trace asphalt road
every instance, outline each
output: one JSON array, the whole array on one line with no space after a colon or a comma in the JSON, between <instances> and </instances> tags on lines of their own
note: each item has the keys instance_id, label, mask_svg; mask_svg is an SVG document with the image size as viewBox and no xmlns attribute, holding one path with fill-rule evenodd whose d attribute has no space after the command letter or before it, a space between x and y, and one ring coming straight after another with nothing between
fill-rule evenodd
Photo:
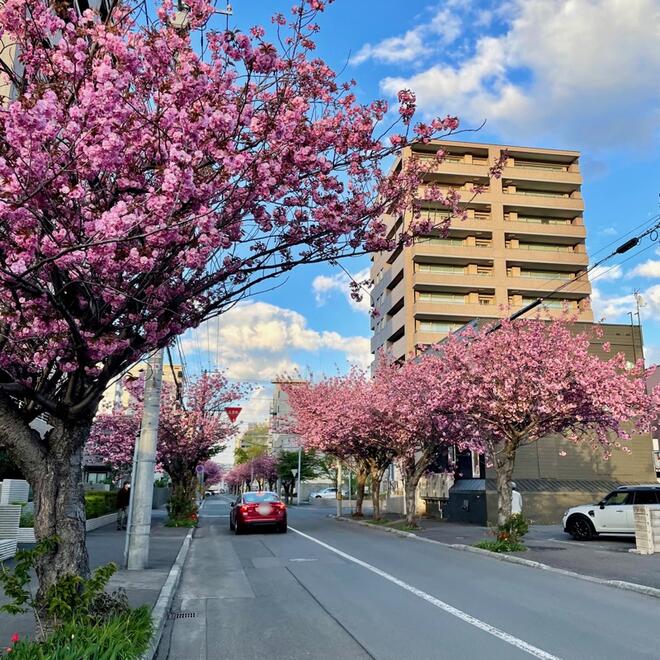
<instances>
[{"instance_id":1,"label":"asphalt road","mask_svg":"<svg viewBox=\"0 0 660 660\"><path fill-rule=\"evenodd\" d=\"M255 659L351 659L374 658L381 660L448 658L502 660L536 658L572 660L658 659L660 644L660 600L389 534L378 530L338 523L327 517L328 511L311 507L289 508L289 530L286 535L262 531L236 537L228 529L229 498L217 497L206 502L173 608L181 618L170 619L158 655L158 660Z\"/></svg>"}]
</instances>

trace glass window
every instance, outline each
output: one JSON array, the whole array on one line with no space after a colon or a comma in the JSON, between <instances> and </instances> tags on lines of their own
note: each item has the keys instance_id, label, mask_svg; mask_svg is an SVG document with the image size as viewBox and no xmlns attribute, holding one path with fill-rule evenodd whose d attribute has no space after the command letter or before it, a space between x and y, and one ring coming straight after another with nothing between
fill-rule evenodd
<instances>
[{"instance_id":1,"label":"glass window","mask_svg":"<svg viewBox=\"0 0 660 660\"><path fill-rule=\"evenodd\" d=\"M246 503L271 502L279 502L280 500L277 494L269 492L252 492L243 494L243 502Z\"/></svg>"},{"instance_id":2,"label":"glass window","mask_svg":"<svg viewBox=\"0 0 660 660\"><path fill-rule=\"evenodd\" d=\"M626 491L615 491L607 496L603 502L607 506L612 506L628 504L632 504L632 499L633 493Z\"/></svg>"},{"instance_id":3,"label":"glass window","mask_svg":"<svg viewBox=\"0 0 660 660\"><path fill-rule=\"evenodd\" d=\"M452 274L464 274L464 267L460 266L445 264L432 264L422 263L418 265L419 272L434 272Z\"/></svg>"},{"instance_id":4,"label":"glass window","mask_svg":"<svg viewBox=\"0 0 660 660\"><path fill-rule=\"evenodd\" d=\"M651 490L640 490L635 492L634 504L642 505L651 504L655 504L659 503L658 496L658 492Z\"/></svg>"}]
</instances>

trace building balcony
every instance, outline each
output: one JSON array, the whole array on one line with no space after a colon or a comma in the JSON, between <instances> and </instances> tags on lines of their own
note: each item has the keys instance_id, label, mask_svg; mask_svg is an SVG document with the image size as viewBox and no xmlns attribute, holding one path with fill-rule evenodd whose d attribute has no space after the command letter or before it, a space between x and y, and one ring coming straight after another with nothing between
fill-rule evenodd
<instances>
[{"instance_id":1,"label":"building balcony","mask_svg":"<svg viewBox=\"0 0 660 660\"><path fill-rule=\"evenodd\" d=\"M413 244L411 251L413 258L418 261L426 260L428 259L436 262L445 257L451 261L455 261L459 259L463 261L467 260L472 263L492 262L493 256L493 249L492 245L487 247L479 247L462 245L458 246L435 244L425 241Z\"/></svg>"},{"instance_id":2,"label":"building balcony","mask_svg":"<svg viewBox=\"0 0 660 660\"><path fill-rule=\"evenodd\" d=\"M570 211L576 214L584 210L584 201L581 197L561 196L556 196L550 193L534 191L517 191L515 192L505 192L503 196L503 201L506 206L513 206L517 208L528 208L532 207L540 210L555 209Z\"/></svg>"},{"instance_id":3,"label":"building balcony","mask_svg":"<svg viewBox=\"0 0 660 660\"><path fill-rule=\"evenodd\" d=\"M496 303L489 304L469 303L458 304L452 303L422 302L417 300L414 307L414 315L416 319L433 320L454 320L467 322L475 318L494 317L502 316Z\"/></svg>"},{"instance_id":4,"label":"building balcony","mask_svg":"<svg viewBox=\"0 0 660 660\"><path fill-rule=\"evenodd\" d=\"M514 276L509 276L506 280L507 289L529 293L532 295L543 294L553 291L562 285L567 284L562 290L562 294L580 294L589 295L591 292L591 286L586 276L583 276L575 280L566 280L546 278L541 278Z\"/></svg>"},{"instance_id":5,"label":"building balcony","mask_svg":"<svg viewBox=\"0 0 660 660\"><path fill-rule=\"evenodd\" d=\"M478 291L482 289L493 287L494 275L455 275L444 273L423 272L419 271L413 274L412 282L414 288L421 288L426 290L449 291L456 291L461 289L468 291Z\"/></svg>"},{"instance_id":6,"label":"building balcony","mask_svg":"<svg viewBox=\"0 0 660 660\"><path fill-rule=\"evenodd\" d=\"M397 360L403 357L406 357L408 352L407 347L407 339L406 334L396 341L390 344L389 342L385 349L395 360Z\"/></svg>"},{"instance_id":7,"label":"building balcony","mask_svg":"<svg viewBox=\"0 0 660 660\"><path fill-rule=\"evenodd\" d=\"M558 250L542 250L522 249L506 248L506 255L507 262L535 264L545 264L549 265L556 264L564 264L586 267L589 263L588 255L584 252L573 252Z\"/></svg>"},{"instance_id":8,"label":"building balcony","mask_svg":"<svg viewBox=\"0 0 660 660\"><path fill-rule=\"evenodd\" d=\"M523 236L542 236L550 239L554 236L559 237L569 237L579 239L586 239L586 229L584 224L546 224L521 221L510 221L505 219L505 228L507 233L511 233Z\"/></svg>"},{"instance_id":9,"label":"building balcony","mask_svg":"<svg viewBox=\"0 0 660 660\"><path fill-rule=\"evenodd\" d=\"M581 173L576 170L571 170L571 165L564 165L564 169L557 165L552 165L549 163L540 163L532 165L529 163L514 161L513 167L508 165L503 169L503 178L516 180L534 182L532 181L562 183L580 185L582 181Z\"/></svg>"},{"instance_id":10,"label":"building balcony","mask_svg":"<svg viewBox=\"0 0 660 660\"><path fill-rule=\"evenodd\" d=\"M379 309L381 314L385 314L389 313L393 306L401 301L405 294L406 286L405 278L400 280L393 290L385 290Z\"/></svg>"}]
</instances>

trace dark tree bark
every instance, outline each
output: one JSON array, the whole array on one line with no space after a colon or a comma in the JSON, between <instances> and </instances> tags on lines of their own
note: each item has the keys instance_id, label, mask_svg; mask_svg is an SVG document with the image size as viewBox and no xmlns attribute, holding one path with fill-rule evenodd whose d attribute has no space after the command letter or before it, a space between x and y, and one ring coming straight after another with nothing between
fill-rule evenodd
<instances>
[{"instance_id":1,"label":"dark tree bark","mask_svg":"<svg viewBox=\"0 0 660 660\"><path fill-rule=\"evenodd\" d=\"M498 497L498 510L497 521L498 525L503 525L511 515L512 509L512 488L511 486L515 464L516 452L516 445L513 443L508 443L498 451L491 451L496 474L496 478Z\"/></svg>"},{"instance_id":2,"label":"dark tree bark","mask_svg":"<svg viewBox=\"0 0 660 660\"><path fill-rule=\"evenodd\" d=\"M373 520L379 520L381 515L380 504L380 487L385 470L388 467L376 462L372 462L370 471L371 477L372 498L373 512Z\"/></svg>"},{"instance_id":3,"label":"dark tree bark","mask_svg":"<svg viewBox=\"0 0 660 660\"><path fill-rule=\"evenodd\" d=\"M357 517L363 517L363 504L365 492L366 482L368 475L368 467L364 465L358 465L356 475L356 504L354 516Z\"/></svg>"},{"instance_id":4,"label":"dark tree bark","mask_svg":"<svg viewBox=\"0 0 660 660\"><path fill-rule=\"evenodd\" d=\"M418 485L421 478L429 467L431 461L432 451L426 448L418 457L413 456L405 460L402 465L402 472L405 483L404 494L406 505L406 525L410 527L415 527L417 523L416 504L416 494Z\"/></svg>"}]
</instances>

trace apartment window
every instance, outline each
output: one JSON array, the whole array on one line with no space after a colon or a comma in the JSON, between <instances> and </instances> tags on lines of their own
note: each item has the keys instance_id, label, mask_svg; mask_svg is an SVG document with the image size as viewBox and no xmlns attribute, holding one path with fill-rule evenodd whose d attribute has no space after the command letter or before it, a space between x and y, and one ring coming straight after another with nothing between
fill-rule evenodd
<instances>
[{"instance_id":1,"label":"apartment window","mask_svg":"<svg viewBox=\"0 0 660 660\"><path fill-rule=\"evenodd\" d=\"M571 308L575 305L570 301L563 300L550 298L543 300L542 305L550 309L563 309L565 305ZM522 300L521 306L525 306L534 302L538 298L527 297L523 297ZM509 300L510 304L514 304L512 299L510 296Z\"/></svg>"},{"instance_id":2,"label":"apartment window","mask_svg":"<svg viewBox=\"0 0 660 660\"><path fill-rule=\"evenodd\" d=\"M566 193L551 191L542 190L526 189L520 189L518 188L513 194L523 195L528 196L536 196L556 198L568 198L570 195Z\"/></svg>"},{"instance_id":3,"label":"apartment window","mask_svg":"<svg viewBox=\"0 0 660 660\"><path fill-rule=\"evenodd\" d=\"M490 219L490 214L486 212L475 212L474 217L475 221L489 221Z\"/></svg>"},{"instance_id":4,"label":"apartment window","mask_svg":"<svg viewBox=\"0 0 660 660\"><path fill-rule=\"evenodd\" d=\"M559 163L544 162L514 159L514 166L517 167L531 168L535 169L551 171L566 171L568 170L567 166Z\"/></svg>"},{"instance_id":5,"label":"apartment window","mask_svg":"<svg viewBox=\"0 0 660 660\"><path fill-rule=\"evenodd\" d=\"M478 265L477 268L477 275L480 276L488 276L492 275L493 271L493 270L492 266L484 266Z\"/></svg>"},{"instance_id":6,"label":"apartment window","mask_svg":"<svg viewBox=\"0 0 660 660\"><path fill-rule=\"evenodd\" d=\"M516 221L520 222L524 222L532 224L559 225L569 225L573 222L569 219L561 218L551 218L535 216L523 216L519 215Z\"/></svg>"},{"instance_id":7,"label":"apartment window","mask_svg":"<svg viewBox=\"0 0 660 660\"><path fill-rule=\"evenodd\" d=\"M452 246L461 247L464 245L463 240L458 238L449 238L431 237L422 241L422 242L427 243L434 245Z\"/></svg>"},{"instance_id":8,"label":"apartment window","mask_svg":"<svg viewBox=\"0 0 660 660\"><path fill-rule=\"evenodd\" d=\"M537 251L551 251L572 252L573 250L572 246L568 245L551 244L541 243L519 243L519 249Z\"/></svg>"},{"instance_id":9,"label":"apartment window","mask_svg":"<svg viewBox=\"0 0 660 660\"><path fill-rule=\"evenodd\" d=\"M548 280L563 280L567 281L574 278L574 274L572 273L556 271L536 270L531 270L521 269L520 273L520 277ZM507 275L512 276L512 269L507 267Z\"/></svg>"},{"instance_id":10,"label":"apartment window","mask_svg":"<svg viewBox=\"0 0 660 660\"><path fill-rule=\"evenodd\" d=\"M464 325L460 323L455 323L435 321L419 321L418 330L422 332L428 332L449 334Z\"/></svg>"},{"instance_id":11,"label":"apartment window","mask_svg":"<svg viewBox=\"0 0 660 660\"><path fill-rule=\"evenodd\" d=\"M444 264L434 264L422 263L417 265L420 272L441 273L458 275L459 274L464 274L465 270L463 266Z\"/></svg>"},{"instance_id":12,"label":"apartment window","mask_svg":"<svg viewBox=\"0 0 660 660\"><path fill-rule=\"evenodd\" d=\"M475 242L476 247L483 248L489 248L492 246L492 242L490 239L482 238L477 238L476 237Z\"/></svg>"},{"instance_id":13,"label":"apartment window","mask_svg":"<svg viewBox=\"0 0 660 660\"><path fill-rule=\"evenodd\" d=\"M421 208L420 211L420 217L423 219L428 219L435 223L433 224L438 224L443 222L450 218L451 214L445 210L429 208Z\"/></svg>"},{"instance_id":14,"label":"apartment window","mask_svg":"<svg viewBox=\"0 0 660 660\"><path fill-rule=\"evenodd\" d=\"M487 295L479 294L478 297L478 303L481 305L493 305L495 302L495 297L492 295Z\"/></svg>"},{"instance_id":15,"label":"apartment window","mask_svg":"<svg viewBox=\"0 0 660 660\"><path fill-rule=\"evenodd\" d=\"M473 156L472 160L473 164L478 165L484 165L488 163L488 159L485 157L479 157Z\"/></svg>"},{"instance_id":16,"label":"apartment window","mask_svg":"<svg viewBox=\"0 0 660 660\"><path fill-rule=\"evenodd\" d=\"M421 302L441 303L456 304L462 304L466 301L464 295L451 293L437 292L418 292L418 300Z\"/></svg>"}]
</instances>

